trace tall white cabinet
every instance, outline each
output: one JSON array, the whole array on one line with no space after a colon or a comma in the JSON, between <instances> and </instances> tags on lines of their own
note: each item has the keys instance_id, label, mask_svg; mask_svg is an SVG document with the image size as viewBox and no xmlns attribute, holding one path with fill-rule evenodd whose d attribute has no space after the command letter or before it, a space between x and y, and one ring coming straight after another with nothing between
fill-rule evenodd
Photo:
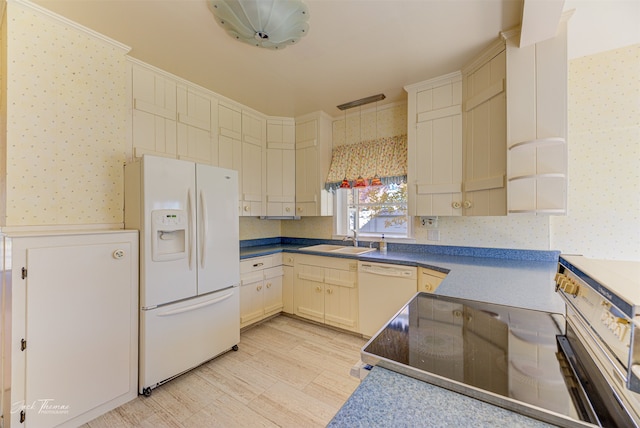
<instances>
[{"instance_id":1,"label":"tall white cabinet","mask_svg":"<svg viewBox=\"0 0 640 428\"><path fill-rule=\"evenodd\" d=\"M3 422L5 427L29 427L78 426L136 397L138 372L138 236L136 231L116 231L112 232L76 233L71 232L45 235L23 234L0 235L0 253L3 269L2 281L3 409Z\"/></svg>"},{"instance_id":2,"label":"tall white cabinet","mask_svg":"<svg viewBox=\"0 0 640 428\"><path fill-rule=\"evenodd\" d=\"M295 163L295 120L288 118L269 118L267 123L266 168L266 210L267 216L293 216L295 212L295 174L296 170Z\"/></svg>"},{"instance_id":3,"label":"tall white cabinet","mask_svg":"<svg viewBox=\"0 0 640 428\"><path fill-rule=\"evenodd\" d=\"M463 102L465 215L567 214L567 22L572 12L563 15L555 37L524 47L519 47L519 28L503 32L499 40L487 48L478 58L463 69Z\"/></svg>"},{"instance_id":4,"label":"tall white cabinet","mask_svg":"<svg viewBox=\"0 0 640 428\"><path fill-rule=\"evenodd\" d=\"M556 37L522 48L517 47L518 32L504 32L507 57L507 68L510 73L507 85L509 107L508 114L507 143L508 154L507 161L508 214L567 214L567 77L568 72L567 53L567 23L571 12L563 14Z\"/></svg>"},{"instance_id":5,"label":"tall white cabinet","mask_svg":"<svg viewBox=\"0 0 640 428\"><path fill-rule=\"evenodd\" d=\"M266 192L266 156L265 152L266 144L266 121L264 117L253 112L242 110L242 164L241 171L242 179L240 184L241 192L241 201L242 207L241 216L263 216L265 213L263 198Z\"/></svg>"}]
</instances>

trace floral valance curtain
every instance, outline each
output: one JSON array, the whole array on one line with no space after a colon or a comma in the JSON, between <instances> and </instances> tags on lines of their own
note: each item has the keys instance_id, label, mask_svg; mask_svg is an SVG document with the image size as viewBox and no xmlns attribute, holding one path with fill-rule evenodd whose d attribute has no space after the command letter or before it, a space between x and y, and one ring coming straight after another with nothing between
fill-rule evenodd
<instances>
[{"instance_id":1,"label":"floral valance curtain","mask_svg":"<svg viewBox=\"0 0 640 428\"><path fill-rule=\"evenodd\" d=\"M407 135L398 135L400 136L389 137L352 144L338 146L333 149L331 164L325 188L330 191L338 188L345 177L353 188L358 177L363 177L368 184L376 174L381 180L383 184L399 183L407 180Z\"/></svg>"}]
</instances>

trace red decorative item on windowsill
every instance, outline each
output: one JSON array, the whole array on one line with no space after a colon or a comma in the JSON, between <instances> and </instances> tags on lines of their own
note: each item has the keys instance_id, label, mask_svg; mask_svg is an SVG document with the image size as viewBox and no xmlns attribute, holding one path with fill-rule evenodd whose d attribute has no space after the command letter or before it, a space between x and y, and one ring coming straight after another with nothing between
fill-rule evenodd
<instances>
[{"instance_id":1,"label":"red decorative item on windowsill","mask_svg":"<svg viewBox=\"0 0 640 428\"><path fill-rule=\"evenodd\" d=\"M354 185L354 188L358 188L367 187L367 185L366 178L365 180L362 176L358 176Z\"/></svg>"},{"instance_id":2,"label":"red decorative item on windowsill","mask_svg":"<svg viewBox=\"0 0 640 428\"><path fill-rule=\"evenodd\" d=\"M370 186L381 186L382 184L380 177L377 174L371 179Z\"/></svg>"}]
</instances>

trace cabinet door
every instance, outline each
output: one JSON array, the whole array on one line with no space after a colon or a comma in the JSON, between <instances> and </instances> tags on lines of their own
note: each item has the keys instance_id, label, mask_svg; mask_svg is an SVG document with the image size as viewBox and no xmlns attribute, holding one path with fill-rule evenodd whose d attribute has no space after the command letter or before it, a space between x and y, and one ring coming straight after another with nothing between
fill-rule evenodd
<instances>
[{"instance_id":1,"label":"cabinet door","mask_svg":"<svg viewBox=\"0 0 640 428\"><path fill-rule=\"evenodd\" d=\"M358 305L357 274L356 270L345 270L329 268L325 268L325 285L324 296L325 300L324 307L324 321L326 324L346 329L352 331L358 331Z\"/></svg>"},{"instance_id":2,"label":"cabinet door","mask_svg":"<svg viewBox=\"0 0 640 428\"><path fill-rule=\"evenodd\" d=\"M324 319L324 268L310 265L300 264L294 267L295 278L294 279L294 314L312 320L323 323Z\"/></svg>"},{"instance_id":3,"label":"cabinet door","mask_svg":"<svg viewBox=\"0 0 640 428\"><path fill-rule=\"evenodd\" d=\"M465 106L463 111L465 132L464 147L465 168L464 173L464 215L480 215L489 216L506 214L506 127L506 93L505 89L506 65L506 53L502 51L476 70L464 75L463 84Z\"/></svg>"},{"instance_id":4,"label":"cabinet door","mask_svg":"<svg viewBox=\"0 0 640 428\"><path fill-rule=\"evenodd\" d=\"M242 129L241 127L242 119L240 110L224 103L220 102L218 106L218 166L238 171L238 194L239 204L242 200L242 185L243 179L242 172L242 146L241 137ZM239 213L243 212L241 204L239 206Z\"/></svg>"},{"instance_id":5,"label":"cabinet door","mask_svg":"<svg viewBox=\"0 0 640 428\"><path fill-rule=\"evenodd\" d=\"M446 274L428 269L422 268L419 270L418 285L418 291L421 292L434 293L437 288L440 284L446 275Z\"/></svg>"},{"instance_id":6,"label":"cabinet door","mask_svg":"<svg viewBox=\"0 0 640 428\"><path fill-rule=\"evenodd\" d=\"M263 194L266 192L263 190L265 167L266 162L264 157L265 141L265 120L244 112L242 114L242 186L242 210L241 215L250 216L257 216L264 215L263 208Z\"/></svg>"},{"instance_id":7,"label":"cabinet door","mask_svg":"<svg viewBox=\"0 0 640 428\"><path fill-rule=\"evenodd\" d=\"M265 317L281 312L283 308L283 297L282 293L283 285L283 278L284 272L282 266L278 266L265 270L264 291L264 313Z\"/></svg>"},{"instance_id":8,"label":"cabinet door","mask_svg":"<svg viewBox=\"0 0 640 428\"><path fill-rule=\"evenodd\" d=\"M137 269L136 247L124 242L119 243L57 246L27 250L28 274L26 289L27 312L26 323L27 338L26 363L26 403L36 403L36 408L27 408L26 423L33 427L55 426L79 416L129 392L137 377L137 338L132 337L132 331L137 331L137 318L131 309L138 306L133 298L137 284L132 284L132 269ZM40 406L49 398L49 405L67 406L66 411L56 412L40 411Z\"/></svg>"},{"instance_id":9,"label":"cabinet door","mask_svg":"<svg viewBox=\"0 0 640 428\"><path fill-rule=\"evenodd\" d=\"M417 112L416 140L414 146L412 162L415 162L415 198L416 215L435 215L458 216L462 214L461 206L462 198L462 123L461 100L461 79L459 75L448 82L418 92L416 96Z\"/></svg>"},{"instance_id":10,"label":"cabinet door","mask_svg":"<svg viewBox=\"0 0 640 428\"><path fill-rule=\"evenodd\" d=\"M264 293L263 270L244 275L241 279L240 294L240 326L241 328L254 322L262 318L264 314Z\"/></svg>"},{"instance_id":11,"label":"cabinet door","mask_svg":"<svg viewBox=\"0 0 640 428\"><path fill-rule=\"evenodd\" d=\"M266 186L267 216L290 216L294 215L295 192L295 150L288 149L271 148L267 147Z\"/></svg>"},{"instance_id":12,"label":"cabinet door","mask_svg":"<svg viewBox=\"0 0 640 428\"><path fill-rule=\"evenodd\" d=\"M295 159L296 207L296 215L301 216L316 216L318 211L318 195L315 187L317 183L318 165L318 155L317 148L312 142L308 142L308 145L297 145L295 155Z\"/></svg>"},{"instance_id":13,"label":"cabinet door","mask_svg":"<svg viewBox=\"0 0 640 428\"><path fill-rule=\"evenodd\" d=\"M178 154L180 158L202 163L212 164L217 156L212 152L211 125L211 99L207 96L185 87L178 87L177 92L177 116L178 120L177 129L177 134Z\"/></svg>"},{"instance_id":14,"label":"cabinet door","mask_svg":"<svg viewBox=\"0 0 640 428\"><path fill-rule=\"evenodd\" d=\"M176 82L155 72L134 65L132 86L133 100L133 116L132 120L134 153L136 157L140 157L145 153L175 156L177 152L176 133L177 116L176 107Z\"/></svg>"},{"instance_id":15,"label":"cabinet door","mask_svg":"<svg viewBox=\"0 0 640 428\"><path fill-rule=\"evenodd\" d=\"M292 265L288 266L286 264L283 268L282 298L283 308L282 307L283 312L290 314L294 314L294 294L293 290L294 278L294 269Z\"/></svg>"}]
</instances>

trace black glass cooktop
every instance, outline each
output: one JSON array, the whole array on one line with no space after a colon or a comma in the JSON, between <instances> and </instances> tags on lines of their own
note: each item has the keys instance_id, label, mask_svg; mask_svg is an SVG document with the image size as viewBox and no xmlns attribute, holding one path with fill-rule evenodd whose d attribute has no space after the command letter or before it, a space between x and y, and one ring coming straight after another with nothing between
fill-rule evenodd
<instances>
[{"instance_id":1,"label":"black glass cooktop","mask_svg":"<svg viewBox=\"0 0 640 428\"><path fill-rule=\"evenodd\" d=\"M423 293L419 293L375 336L362 349L362 358L365 363L377 365L538 418L538 412L560 414L562 418L579 419L563 374L565 367L558 352L556 336L565 334L565 319L563 314L557 314ZM553 416L551 422L559 423Z\"/></svg>"}]
</instances>

